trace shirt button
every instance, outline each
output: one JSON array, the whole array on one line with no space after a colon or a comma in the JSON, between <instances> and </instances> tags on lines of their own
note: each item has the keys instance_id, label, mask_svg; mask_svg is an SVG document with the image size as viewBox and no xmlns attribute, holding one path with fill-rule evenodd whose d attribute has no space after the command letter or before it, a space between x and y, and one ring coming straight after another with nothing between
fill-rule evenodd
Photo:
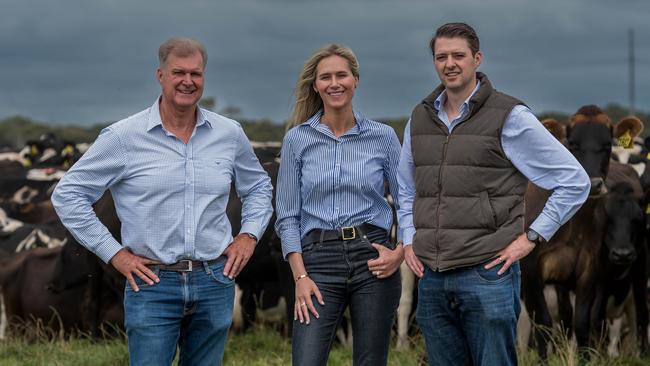
<instances>
[{"instance_id":1,"label":"shirt button","mask_svg":"<svg viewBox=\"0 0 650 366\"><path fill-rule=\"evenodd\" d=\"M190 229L187 229L187 230L188 235L191 231Z\"/></svg>"}]
</instances>

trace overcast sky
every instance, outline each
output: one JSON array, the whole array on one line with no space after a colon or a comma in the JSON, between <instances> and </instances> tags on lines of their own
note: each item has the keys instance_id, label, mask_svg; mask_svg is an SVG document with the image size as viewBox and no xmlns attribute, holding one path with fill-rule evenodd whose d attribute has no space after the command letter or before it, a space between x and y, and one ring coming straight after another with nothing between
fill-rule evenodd
<instances>
[{"instance_id":1,"label":"overcast sky","mask_svg":"<svg viewBox=\"0 0 650 366\"><path fill-rule=\"evenodd\" d=\"M20 114L42 122L88 124L119 120L151 105L160 91L155 76L158 45L171 36L187 36L202 40L209 52L204 95L217 98L217 110L227 106L238 106L246 118L268 118L281 122L290 114L294 84L302 65L312 52L325 43L336 42L349 46L355 51L361 66L361 80L354 102L355 108L371 118L408 116L413 107L438 84L427 45L432 34L439 25L452 21L464 21L475 27L480 37L484 59L480 70L486 72L495 88L524 100L536 113L553 110L571 113L584 104L604 105L611 102L628 105L628 29L634 28L636 44L636 104L638 109L650 111L650 0L558 0L534 1L498 0L489 1L327 0L318 1L298 0L188 0L182 1L160 0L0 0L0 118Z\"/></svg>"}]
</instances>

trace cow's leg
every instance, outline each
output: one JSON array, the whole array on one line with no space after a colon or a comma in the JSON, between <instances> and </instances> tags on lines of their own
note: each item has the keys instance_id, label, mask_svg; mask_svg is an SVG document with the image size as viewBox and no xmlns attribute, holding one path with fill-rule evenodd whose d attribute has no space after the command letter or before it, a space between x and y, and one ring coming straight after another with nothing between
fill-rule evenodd
<instances>
[{"instance_id":1,"label":"cow's leg","mask_svg":"<svg viewBox=\"0 0 650 366\"><path fill-rule=\"evenodd\" d=\"M579 348L583 353L590 346L591 326L591 308L596 298L594 280L586 282L583 286L578 286L576 290L575 307L575 320L574 318L576 340ZM601 325L602 318L596 321Z\"/></svg>"},{"instance_id":2,"label":"cow's leg","mask_svg":"<svg viewBox=\"0 0 650 366\"><path fill-rule=\"evenodd\" d=\"M522 271L522 295L526 309L531 316L535 325L534 330L534 337L539 355L544 361L547 357L547 349L550 338L550 333L552 326L552 320L544 296L544 283L539 269L535 261L531 258L526 257L521 261Z\"/></svg>"},{"instance_id":3,"label":"cow's leg","mask_svg":"<svg viewBox=\"0 0 650 366\"><path fill-rule=\"evenodd\" d=\"M522 299L521 302L521 307L522 311L520 313L517 325L517 347L519 352L525 352L528 348L530 339L530 335L532 328L532 324L530 316Z\"/></svg>"},{"instance_id":4,"label":"cow's leg","mask_svg":"<svg viewBox=\"0 0 650 366\"><path fill-rule=\"evenodd\" d=\"M624 311L624 315L626 316L627 322L629 329L629 333L626 338L625 342L621 342L622 351L626 354L632 355L637 354L638 349L638 329L639 331L637 316L636 306L633 297L627 296L629 297L625 300ZM622 316L621 318L621 324L622 322Z\"/></svg>"},{"instance_id":5,"label":"cow's leg","mask_svg":"<svg viewBox=\"0 0 650 366\"><path fill-rule=\"evenodd\" d=\"M560 324L564 333L565 333L567 339L570 339L573 326L572 317L573 319L573 307L571 303L570 296L570 291L567 286L559 284L555 284L555 289L557 294L558 312Z\"/></svg>"},{"instance_id":6,"label":"cow's leg","mask_svg":"<svg viewBox=\"0 0 650 366\"><path fill-rule=\"evenodd\" d=\"M402 284L401 296L397 313L397 341L396 348L399 350L404 350L409 348L408 332L410 324L410 316L413 305L413 297L415 282L415 276L405 263L407 262L403 262L400 267L400 271Z\"/></svg>"},{"instance_id":7,"label":"cow's leg","mask_svg":"<svg viewBox=\"0 0 650 366\"><path fill-rule=\"evenodd\" d=\"M648 343L648 326L650 322L649 317L649 312L647 300L647 280L648 272L646 261L643 257L648 255L647 251L644 247L639 256L637 264L633 270L633 277L632 281L635 310L637 322L636 324L630 324L630 327L636 327L639 340L639 349L642 356L647 356L649 352Z\"/></svg>"},{"instance_id":8,"label":"cow's leg","mask_svg":"<svg viewBox=\"0 0 650 366\"><path fill-rule=\"evenodd\" d=\"M6 311L4 303L4 297L2 294L2 290L0 287L0 339L5 339L6 335L7 322Z\"/></svg>"}]
</instances>

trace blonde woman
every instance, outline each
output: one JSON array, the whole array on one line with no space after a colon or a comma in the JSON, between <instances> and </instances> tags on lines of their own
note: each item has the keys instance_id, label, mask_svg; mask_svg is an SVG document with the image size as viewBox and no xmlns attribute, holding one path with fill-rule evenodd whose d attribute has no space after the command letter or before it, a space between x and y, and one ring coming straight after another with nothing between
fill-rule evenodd
<instances>
[{"instance_id":1,"label":"blonde woman","mask_svg":"<svg viewBox=\"0 0 650 366\"><path fill-rule=\"evenodd\" d=\"M392 128L368 119L353 110L352 100L359 81L358 60L349 48L331 44L316 51L305 63L296 86L296 100L291 121L293 127L287 132L283 143L277 191L277 216L276 229L282 241L283 254L289 261L296 283L292 351L294 365L326 365L337 326L345 310L349 305L353 332L353 365L386 365L391 329L401 290L398 268L403 259L402 245L392 246L388 234L393 218L391 208L383 197L386 181L394 198L398 196L396 172L401 144Z\"/></svg>"}]
</instances>

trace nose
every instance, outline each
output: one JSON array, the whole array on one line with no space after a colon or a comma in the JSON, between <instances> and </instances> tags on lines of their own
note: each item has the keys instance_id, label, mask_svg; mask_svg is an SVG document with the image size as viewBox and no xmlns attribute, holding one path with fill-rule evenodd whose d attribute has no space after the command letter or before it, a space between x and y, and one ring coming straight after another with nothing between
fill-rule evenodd
<instances>
[{"instance_id":1,"label":"nose","mask_svg":"<svg viewBox=\"0 0 650 366\"><path fill-rule=\"evenodd\" d=\"M628 246L630 247L615 248L611 250L610 257L613 262L618 263L630 263L636 259L636 252L632 246Z\"/></svg>"},{"instance_id":2,"label":"nose","mask_svg":"<svg viewBox=\"0 0 650 366\"><path fill-rule=\"evenodd\" d=\"M594 195L603 194L607 193L607 189L605 185L605 183L602 177L595 177L590 179L591 184L590 195Z\"/></svg>"},{"instance_id":3,"label":"nose","mask_svg":"<svg viewBox=\"0 0 650 366\"><path fill-rule=\"evenodd\" d=\"M187 84L191 84L192 82L191 74L189 73L185 73L183 76L183 80L182 78L183 83Z\"/></svg>"}]
</instances>

